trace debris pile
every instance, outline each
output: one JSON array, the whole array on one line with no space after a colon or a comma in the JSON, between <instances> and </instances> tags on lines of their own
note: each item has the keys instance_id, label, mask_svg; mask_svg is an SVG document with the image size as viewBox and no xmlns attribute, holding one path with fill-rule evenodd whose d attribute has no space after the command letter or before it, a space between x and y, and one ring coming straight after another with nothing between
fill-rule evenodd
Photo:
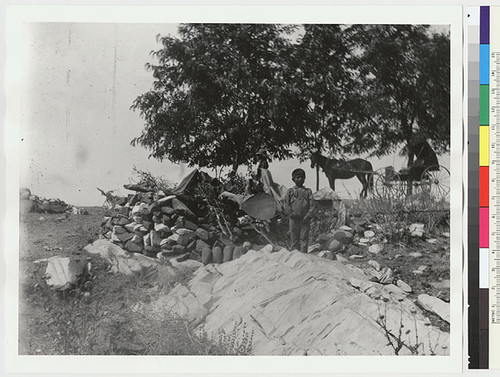
<instances>
[{"instance_id":1,"label":"debris pile","mask_svg":"<svg viewBox=\"0 0 500 377\"><path fill-rule=\"evenodd\" d=\"M48 199L34 195L31 192L28 188L20 188L20 213L24 214L25 213L32 212L48 214L61 213L84 214L88 214L88 210L70 205L60 199L54 198Z\"/></svg>"},{"instance_id":2,"label":"debris pile","mask_svg":"<svg viewBox=\"0 0 500 377\"><path fill-rule=\"evenodd\" d=\"M174 257L178 260L193 259L205 263L221 263L236 259L250 249L251 244L245 241L252 232L252 227L235 221L231 225L219 211L197 195L196 191L199 186L206 184L214 186L219 182L205 173L193 170L171 193L135 184L123 186L136 192L125 197L115 200L111 209L112 213L102 223L102 235L115 244L130 252L163 259L169 259ZM234 214L240 209L235 203Z\"/></svg>"}]
</instances>

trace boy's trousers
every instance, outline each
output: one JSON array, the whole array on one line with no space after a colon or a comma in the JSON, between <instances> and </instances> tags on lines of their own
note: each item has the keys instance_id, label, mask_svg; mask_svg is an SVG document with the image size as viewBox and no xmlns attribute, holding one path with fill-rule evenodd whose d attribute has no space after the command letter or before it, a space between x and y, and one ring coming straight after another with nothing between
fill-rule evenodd
<instances>
[{"instance_id":1,"label":"boy's trousers","mask_svg":"<svg viewBox=\"0 0 500 377\"><path fill-rule=\"evenodd\" d=\"M309 234L310 228L310 221L303 222L300 220L290 219L289 226L290 235L292 243L292 250L299 250L303 252L307 253L308 249Z\"/></svg>"}]
</instances>

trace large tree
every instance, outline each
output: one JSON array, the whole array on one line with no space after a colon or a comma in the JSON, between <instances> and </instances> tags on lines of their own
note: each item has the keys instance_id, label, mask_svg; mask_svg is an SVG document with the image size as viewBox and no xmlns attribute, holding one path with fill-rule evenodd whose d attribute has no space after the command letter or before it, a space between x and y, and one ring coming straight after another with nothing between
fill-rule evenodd
<instances>
[{"instance_id":1,"label":"large tree","mask_svg":"<svg viewBox=\"0 0 500 377\"><path fill-rule=\"evenodd\" d=\"M358 105L358 90L359 84L356 80L357 59L353 52L355 47L351 40L349 27L342 25L325 24L323 25L304 25L304 31L295 50L291 55L292 67L296 67L296 72L293 81L301 88L300 95L307 103L306 114L306 123L304 127L302 140L297 140L297 144L307 152L312 150L323 149L331 154L338 155L350 154L354 152L359 153L365 146L357 140L353 140L351 131L357 123ZM351 142L355 142L361 150L353 150Z\"/></svg>"},{"instance_id":2,"label":"large tree","mask_svg":"<svg viewBox=\"0 0 500 377\"><path fill-rule=\"evenodd\" d=\"M363 85L362 110L361 116L364 120L361 127L356 128L356 132L366 133L372 136L366 145L374 150L372 154L378 156L386 155L402 147L408 157L408 166L412 165L414 157L413 145L416 139L427 139L438 153L448 151L450 141L450 43L448 35L431 32L430 26L418 25L355 25L353 39L358 46L359 68L359 78Z\"/></svg>"},{"instance_id":3,"label":"large tree","mask_svg":"<svg viewBox=\"0 0 500 377\"><path fill-rule=\"evenodd\" d=\"M288 146L293 144L300 117L293 117L293 113L298 111L300 99L290 94L283 76L290 39L285 35L293 30L292 26L269 24L182 24L178 30L178 37L166 36L157 38L163 44L161 49L151 54L157 60L157 64L147 64L147 68L152 71L155 80L152 90L137 97L132 107L140 112L145 121L145 127L141 135L132 141L133 145L139 144L151 150L150 157L212 168L230 165L235 172L239 165L250 163L257 150L266 147L275 158L284 158L292 155Z\"/></svg>"}]
</instances>

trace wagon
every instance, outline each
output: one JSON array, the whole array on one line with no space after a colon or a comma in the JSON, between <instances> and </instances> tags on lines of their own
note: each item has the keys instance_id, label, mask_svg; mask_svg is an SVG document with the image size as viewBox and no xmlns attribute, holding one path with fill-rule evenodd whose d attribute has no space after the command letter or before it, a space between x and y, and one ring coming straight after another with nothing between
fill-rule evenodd
<instances>
[{"instance_id":1,"label":"wagon","mask_svg":"<svg viewBox=\"0 0 500 377\"><path fill-rule=\"evenodd\" d=\"M447 168L439 165L432 165L427 167L417 166L401 169L398 173L391 165L377 170L373 174L374 194L382 198L387 198L402 199L406 197L410 194L426 193L436 200L447 199L450 191L450 173Z\"/></svg>"}]
</instances>

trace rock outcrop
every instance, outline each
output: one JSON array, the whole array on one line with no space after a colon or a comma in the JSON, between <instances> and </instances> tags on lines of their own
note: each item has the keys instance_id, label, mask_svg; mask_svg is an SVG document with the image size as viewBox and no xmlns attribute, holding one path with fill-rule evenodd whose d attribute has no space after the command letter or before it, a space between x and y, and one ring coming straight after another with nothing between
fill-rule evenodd
<instances>
[{"instance_id":1,"label":"rock outcrop","mask_svg":"<svg viewBox=\"0 0 500 377\"><path fill-rule=\"evenodd\" d=\"M197 329L215 338L222 332L240 337L252 335L252 352L256 355L413 355L449 355L449 334L433 326L420 308L407 298L408 293L393 284L385 285L371 281L369 276L355 266L283 249L277 252L263 251L250 250L237 259L218 265L208 264L197 269L192 279L185 286L178 284L168 293L149 303L139 303L132 309L148 317L158 318L177 317L188 320Z\"/></svg>"}]
</instances>

